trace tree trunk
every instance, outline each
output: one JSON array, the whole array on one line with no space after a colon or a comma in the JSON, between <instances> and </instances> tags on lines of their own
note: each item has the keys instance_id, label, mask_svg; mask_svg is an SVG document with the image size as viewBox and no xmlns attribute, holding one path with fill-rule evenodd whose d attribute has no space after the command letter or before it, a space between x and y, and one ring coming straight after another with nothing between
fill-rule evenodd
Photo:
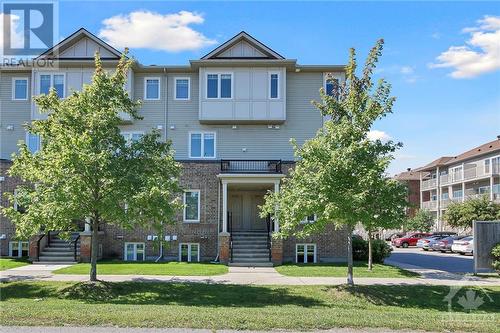
<instances>
[{"instance_id":1,"label":"tree trunk","mask_svg":"<svg viewBox=\"0 0 500 333\"><path fill-rule=\"evenodd\" d=\"M348 227L347 240L347 262L348 266L347 273L347 283L350 287L354 285L353 276L353 256L352 231L352 227L350 226Z\"/></svg>"},{"instance_id":2,"label":"tree trunk","mask_svg":"<svg viewBox=\"0 0 500 333\"><path fill-rule=\"evenodd\" d=\"M368 230L368 270L371 271L372 271L373 264L372 251L372 234L370 230Z\"/></svg>"},{"instance_id":3,"label":"tree trunk","mask_svg":"<svg viewBox=\"0 0 500 333\"><path fill-rule=\"evenodd\" d=\"M97 267L98 245L98 222L95 218L91 224L92 228L91 247L91 262L90 277L90 281L97 281Z\"/></svg>"}]
</instances>

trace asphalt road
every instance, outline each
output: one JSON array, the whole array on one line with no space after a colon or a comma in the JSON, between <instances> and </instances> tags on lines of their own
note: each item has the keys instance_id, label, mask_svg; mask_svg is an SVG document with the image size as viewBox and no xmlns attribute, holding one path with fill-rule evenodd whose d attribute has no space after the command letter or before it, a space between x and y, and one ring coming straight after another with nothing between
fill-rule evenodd
<instances>
[{"instance_id":1,"label":"asphalt road","mask_svg":"<svg viewBox=\"0 0 500 333\"><path fill-rule=\"evenodd\" d=\"M406 249L400 248L394 248L389 260L422 267L428 269L433 269L440 270L452 273L473 273L473 257L470 255L465 256L457 254L426 251L412 247Z\"/></svg>"}]
</instances>

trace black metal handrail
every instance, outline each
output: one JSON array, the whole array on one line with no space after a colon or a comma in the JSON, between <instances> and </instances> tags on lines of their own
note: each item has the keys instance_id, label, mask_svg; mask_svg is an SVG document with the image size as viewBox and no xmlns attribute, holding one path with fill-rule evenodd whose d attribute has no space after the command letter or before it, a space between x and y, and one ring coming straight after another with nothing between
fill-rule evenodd
<instances>
[{"instance_id":1,"label":"black metal handrail","mask_svg":"<svg viewBox=\"0 0 500 333\"><path fill-rule=\"evenodd\" d=\"M80 238L80 234L78 234L76 238L75 238L73 242L74 242L74 259L76 263L77 260L77 247L78 241Z\"/></svg>"},{"instance_id":2,"label":"black metal handrail","mask_svg":"<svg viewBox=\"0 0 500 333\"><path fill-rule=\"evenodd\" d=\"M230 252L230 262L233 262L233 241L232 236L233 238L232 231L232 213L228 211L227 214L227 218L229 234L230 234L229 238Z\"/></svg>"},{"instance_id":3,"label":"black metal handrail","mask_svg":"<svg viewBox=\"0 0 500 333\"><path fill-rule=\"evenodd\" d=\"M37 241L37 261L41 260L39 259L40 255L40 244L41 240L48 234L43 234Z\"/></svg>"},{"instance_id":4,"label":"black metal handrail","mask_svg":"<svg viewBox=\"0 0 500 333\"><path fill-rule=\"evenodd\" d=\"M282 160L221 160L221 172L224 173L282 173Z\"/></svg>"},{"instance_id":5,"label":"black metal handrail","mask_svg":"<svg viewBox=\"0 0 500 333\"><path fill-rule=\"evenodd\" d=\"M271 216L269 213L266 218L268 232L267 233L267 243L269 254L269 261L273 260L272 259L272 255L271 251L272 247L271 240L272 222Z\"/></svg>"}]
</instances>

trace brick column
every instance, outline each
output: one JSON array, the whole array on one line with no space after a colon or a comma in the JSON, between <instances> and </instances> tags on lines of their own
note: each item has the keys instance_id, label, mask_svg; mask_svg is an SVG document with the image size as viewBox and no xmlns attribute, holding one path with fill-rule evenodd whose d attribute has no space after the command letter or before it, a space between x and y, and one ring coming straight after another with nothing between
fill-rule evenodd
<instances>
[{"instance_id":1,"label":"brick column","mask_svg":"<svg viewBox=\"0 0 500 333\"><path fill-rule=\"evenodd\" d=\"M219 233L219 261L222 263L228 263L230 259L230 234L226 232L223 232Z\"/></svg>"},{"instance_id":2,"label":"brick column","mask_svg":"<svg viewBox=\"0 0 500 333\"><path fill-rule=\"evenodd\" d=\"M273 264L276 265L281 265L283 262L283 240L280 238L272 238L271 245L271 259Z\"/></svg>"},{"instance_id":3,"label":"brick column","mask_svg":"<svg viewBox=\"0 0 500 333\"><path fill-rule=\"evenodd\" d=\"M41 234L39 234L30 238L29 243L29 248L28 252L30 261L38 261L38 252L39 254L38 246L39 240L45 235ZM44 242L40 242L40 251L44 248L46 243Z\"/></svg>"},{"instance_id":4,"label":"brick column","mask_svg":"<svg viewBox=\"0 0 500 333\"><path fill-rule=\"evenodd\" d=\"M91 232L84 232L80 233L80 262L90 262L91 258L91 243L92 237Z\"/></svg>"}]
</instances>

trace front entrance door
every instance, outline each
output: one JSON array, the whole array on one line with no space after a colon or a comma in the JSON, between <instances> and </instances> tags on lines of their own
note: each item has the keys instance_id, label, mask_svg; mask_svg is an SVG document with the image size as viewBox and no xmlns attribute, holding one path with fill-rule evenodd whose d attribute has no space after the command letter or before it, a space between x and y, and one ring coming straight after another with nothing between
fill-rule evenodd
<instances>
[{"instance_id":1,"label":"front entrance door","mask_svg":"<svg viewBox=\"0 0 500 333\"><path fill-rule=\"evenodd\" d=\"M236 231L263 230L267 230L265 219L259 218L259 210L258 206L263 204L264 199L263 198L265 192L261 191L230 191L228 207L232 215L232 229Z\"/></svg>"}]
</instances>

